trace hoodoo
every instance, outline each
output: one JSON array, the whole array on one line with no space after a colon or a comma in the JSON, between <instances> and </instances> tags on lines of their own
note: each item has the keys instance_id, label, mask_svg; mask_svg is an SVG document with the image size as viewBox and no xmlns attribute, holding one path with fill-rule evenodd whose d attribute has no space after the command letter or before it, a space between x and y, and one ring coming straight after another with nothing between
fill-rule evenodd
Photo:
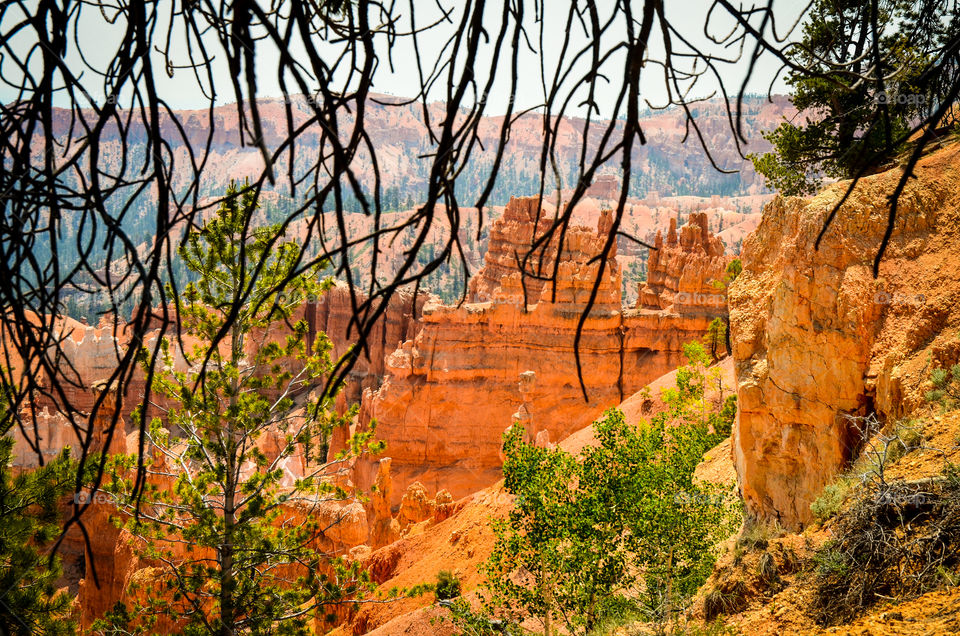
<instances>
[{"instance_id":1,"label":"hoodoo","mask_svg":"<svg viewBox=\"0 0 960 636\"><path fill-rule=\"evenodd\" d=\"M396 484L394 506L407 485L418 480L429 493L446 489L458 499L499 479L501 435L525 400L537 414L530 437L558 440L589 424L598 414L677 366L682 360L682 344L702 337L711 319L726 313L725 298L710 282L721 279L727 263L722 242L708 232L706 215L694 213L679 231L674 220L665 243L661 235L651 258L651 276L637 307L625 310L621 306L621 274L614 247L606 260L594 305L583 326L578 352L588 399L581 392L574 349L578 320L587 306L601 263L592 259L601 253L612 218L608 210L600 215L597 229L581 226L569 228L561 250L555 240L536 247L526 262L548 275L557 269L556 286L517 268L552 221L534 197L512 199L493 227L484 266L469 282L469 302L458 308L431 302L425 305L413 338L401 343L386 359L386 377L380 389L365 391L361 415L364 422L377 418L379 436L386 441ZM522 398L517 389L518 373L533 371L537 385Z\"/></svg>"}]
</instances>

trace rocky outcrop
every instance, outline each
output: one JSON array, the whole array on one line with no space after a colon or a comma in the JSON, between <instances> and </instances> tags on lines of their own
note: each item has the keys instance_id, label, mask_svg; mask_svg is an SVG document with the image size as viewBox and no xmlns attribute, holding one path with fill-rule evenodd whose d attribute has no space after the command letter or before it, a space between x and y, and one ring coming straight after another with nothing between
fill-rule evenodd
<instances>
[{"instance_id":1,"label":"rocky outcrop","mask_svg":"<svg viewBox=\"0 0 960 636\"><path fill-rule=\"evenodd\" d=\"M711 283L722 280L729 259L724 256L725 247L720 238L711 235L708 229L706 212L691 213L688 223L677 230L676 219L671 218L666 241L658 230L655 243L656 250L652 250L647 263L648 269L647 282L641 287L637 307L657 309L667 309L686 314L696 313L709 314L715 317L725 313L726 301L724 289L716 287Z\"/></svg>"},{"instance_id":2,"label":"rocky outcrop","mask_svg":"<svg viewBox=\"0 0 960 636\"><path fill-rule=\"evenodd\" d=\"M386 372L385 357L397 344L413 337L416 321L430 295L422 293L417 296L415 306L413 292L400 289L390 300L384 315L375 323L367 341L367 350L359 352L360 356L354 365L343 393L347 403L359 402L363 389L378 387ZM320 332L324 332L331 340L334 345L330 355L335 359L345 354L349 347L356 343L358 335L355 327L351 328L350 321L354 313L348 286L340 281L314 302L307 305L304 310L304 317L308 323L310 342ZM358 293L357 302L363 302L364 296Z\"/></svg>"},{"instance_id":3,"label":"rocky outcrop","mask_svg":"<svg viewBox=\"0 0 960 636\"><path fill-rule=\"evenodd\" d=\"M837 214L817 250L814 244L829 214L848 186L841 182L811 199L777 198L765 208L759 228L743 243L743 272L730 289L730 322L738 380L739 412L733 440L733 454L747 510L758 518L776 519L788 527L800 527L812 517L808 506L852 457L860 440L857 427L849 417L875 412L883 421L901 417L920 404L931 369L958 361L960 351L955 337L960 296L960 220L956 150L945 150L922 161L901 199L897 222L876 280L870 270L887 223L887 198L900 175L897 170L865 178Z\"/></svg>"},{"instance_id":4,"label":"rocky outcrop","mask_svg":"<svg viewBox=\"0 0 960 636\"><path fill-rule=\"evenodd\" d=\"M86 489L75 496L78 503L89 504L81 519L83 527L71 526L65 541L67 554L82 554L82 577L78 586L78 598L80 609L80 623L85 629L98 617L110 610L117 601L123 598L128 578L140 565L132 547L132 537L128 532L117 527L113 520L118 511L105 493ZM109 454L122 454L128 451L122 418L118 424L119 434L114 434L107 444L108 434L117 410L114 389L97 382L94 392L103 394L103 402L95 417L91 452L105 452Z\"/></svg>"},{"instance_id":5,"label":"rocky outcrop","mask_svg":"<svg viewBox=\"0 0 960 636\"><path fill-rule=\"evenodd\" d=\"M548 237L553 220L536 197L512 199L491 229L489 247L484 259L484 265L471 279L468 285L468 300L472 303L512 304L522 306L539 304L545 290L549 290L551 301L555 291L546 279L552 276L559 255L560 267L582 265L585 259L576 257L599 253L600 245L595 234L584 227L572 228L564 246L563 254L558 254L559 231ZM587 246L584 241L598 243ZM617 268L613 276L620 274ZM563 289L558 285L558 293Z\"/></svg>"},{"instance_id":6,"label":"rocky outcrop","mask_svg":"<svg viewBox=\"0 0 960 636\"><path fill-rule=\"evenodd\" d=\"M605 174L603 175L598 175L587 189L584 195L599 199L611 201L616 199L620 193L620 180L618 176L614 174Z\"/></svg>"},{"instance_id":7,"label":"rocky outcrop","mask_svg":"<svg viewBox=\"0 0 960 636\"><path fill-rule=\"evenodd\" d=\"M427 302L415 338L404 342L386 358L387 375L379 391L365 391L360 421L378 420L377 436L386 442L396 486L392 506L399 505L404 487L418 480L430 494L445 488L457 499L488 485L499 477L501 435L516 413L535 411L529 439L547 441L562 439L655 378L675 368L682 358L682 344L702 337L712 317L724 313L724 305L706 308L671 301L624 310L620 302L621 275L614 247L605 262L595 304L583 324L578 347L587 399L580 387L574 350L578 324L599 273L599 258L613 217L608 210L600 215L597 228L570 227L562 247L550 241L539 247L527 263L542 263L542 272L558 271L556 287L516 267L551 221L534 198L513 199L494 225L484 267L469 283L469 302L458 308ZM704 288L710 276L721 276L725 263L721 245L697 222L680 229L685 241L668 241L664 247L662 290L676 290L674 281L699 281ZM528 372L535 374L536 383L522 395L518 388L518 375ZM684 268L698 267L696 276L686 276Z\"/></svg>"},{"instance_id":8,"label":"rocky outcrop","mask_svg":"<svg viewBox=\"0 0 960 636\"><path fill-rule=\"evenodd\" d=\"M61 352L62 361L58 368L59 377L52 379L42 375L36 401L21 414L26 425L23 430L16 428L15 464L21 467L38 466L38 453L51 458L68 445L78 448L80 435L86 430L99 392L93 390L94 384L112 377L129 344L131 331L129 326L121 325L115 328L111 320L104 318L97 327L64 317L54 320L53 327ZM412 336L416 319L429 295L419 294L415 309L413 293L401 291L394 295L382 317L375 323L368 339L366 352L362 350L337 401L341 410L359 401L363 388L378 387L386 371L384 362L387 350ZM302 307L294 317L308 323L308 341L312 343L320 331L325 332L332 342L331 356L335 359L344 354L357 340L356 328L350 329L352 303L347 285L338 283L317 300ZM119 409L121 417L129 422L132 411L137 408L146 392L146 377L138 367L126 386ZM180 342L172 333L167 335L176 367L186 369L189 365L180 350ZM146 337L146 347L153 351L160 339L160 330L154 330ZM341 450L346 442L346 431L335 431L332 447ZM270 338L280 339L288 333L283 325ZM165 400L153 393L150 402L164 404ZM184 345L189 349L193 342L184 335ZM122 437L128 431L120 430L114 437ZM49 390L56 383L61 391ZM358 293L357 303L365 298ZM257 339L251 338L250 342L260 344Z\"/></svg>"},{"instance_id":9,"label":"rocky outcrop","mask_svg":"<svg viewBox=\"0 0 960 636\"><path fill-rule=\"evenodd\" d=\"M60 412L51 412L46 404L37 412L28 408L21 412L24 427L14 426L10 434L14 440L13 466L19 470L36 467L40 456L47 462L67 447L71 447L74 459L79 456L82 440L86 438L89 425L93 427L88 453L125 453L127 447L122 414L117 421L117 431L111 435L117 408L116 392L114 387L109 387L102 381L95 381L84 393L76 392L78 402L93 405L99 395L103 393L102 404L94 417L75 416L72 420Z\"/></svg>"},{"instance_id":10,"label":"rocky outcrop","mask_svg":"<svg viewBox=\"0 0 960 636\"><path fill-rule=\"evenodd\" d=\"M402 499L398 516L398 520L400 524L401 530L409 526L431 518L435 511L435 503L428 497L423 485L418 482L415 482L409 486L404 494Z\"/></svg>"}]
</instances>

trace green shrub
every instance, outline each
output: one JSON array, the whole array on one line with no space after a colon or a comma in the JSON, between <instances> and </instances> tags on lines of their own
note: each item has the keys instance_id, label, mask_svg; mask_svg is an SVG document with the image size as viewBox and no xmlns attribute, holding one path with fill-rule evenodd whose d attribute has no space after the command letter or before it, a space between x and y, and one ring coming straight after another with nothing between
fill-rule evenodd
<instances>
[{"instance_id":1,"label":"green shrub","mask_svg":"<svg viewBox=\"0 0 960 636\"><path fill-rule=\"evenodd\" d=\"M777 523L757 522L752 522L744 525L740 535L736 541L735 547L744 550L764 550L768 547L770 540L783 535L785 530Z\"/></svg>"},{"instance_id":2,"label":"green shrub","mask_svg":"<svg viewBox=\"0 0 960 636\"><path fill-rule=\"evenodd\" d=\"M747 585L741 579L730 579L719 584L704 597L704 616L707 621L711 621L719 615L735 613L742 611L747 607L749 592Z\"/></svg>"},{"instance_id":3,"label":"green shrub","mask_svg":"<svg viewBox=\"0 0 960 636\"><path fill-rule=\"evenodd\" d=\"M847 575L848 571L848 565L846 557L831 545L827 546L820 552L815 555L814 560L816 574L820 577L843 577Z\"/></svg>"},{"instance_id":4,"label":"green shrub","mask_svg":"<svg viewBox=\"0 0 960 636\"><path fill-rule=\"evenodd\" d=\"M709 418L712 425L717 435L725 439L731 435L733 423L735 419L737 411L737 395L730 395L725 400L721 410L718 414L712 414Z\"/></svg>"},{"instance_id":5,"label":"green shrub","mask_svg":"<svg viewBox=\"0 0 960 636\"><path fill-rule=\"evenodd\" d=\"M895 425L893 443L889 446L887 454L887 464L895 462L906 455L922 446L923 438L920 427L911 421L899 422Z\"/></svg>"},{"instance_id":6,"label":"green shrub","mask_svg":"<svg viewBox=\"0 0 960 636\"><path fill-rule=\"evenodd\" d=\"M516 497L508 518L493 524L497 542L485 566L488 615L504 616L510 625L535 617L573 635L593 634L600 626L621 620L637 609L649 622L669 621L709 576L716 556L714 546L740 522L738 500L726 490L712 485L694 483L693 474L704 453L726 437L718 432L733 415L735 402L728 400L723 414L715 413L704 399L709 359L699 342L683 346L689 364L677 371L677 387L663 393L668 410L637 426L627 423L621 410L610 409L593 426L597 443L574 455L560 448L542 448L524 442L522 427L511 427L504 437L504 488Z\"/></svg>"},{"instance_id":7,"label":"green shrub","mask_svg":"<svg viewBox=\"0 0 960 636\"><path fill-rule=\"evenodd\" d=\"M955 364L948 370L944 368L934 369L931 375L931 379L934 388L925 394L927 401L941 406L946 409L954 409L960 406L960 364Z\"/></svg>"},{"instance_id":8,"label":"green shrub","mask_svg":"<svg viewBox=\"0 0 960 636\"><path fill-rule=\"evenodd\" d=\"M435 594L438 601L443 600L449 600L461 596L461 583L456 575L446 570L441 570L437 575L437 582L435 586Z\"/></svg>"},{"instance_id":9,"label":"green shrub","mask_svg":"<svg viewBox=\"0 0 960 636\"><path fill-rule=\"evenodd\" d=\"M848 476L843 476L836 481L826 486L823 490L818 498L810 505L811 511L816 519L821 522L825 521L835 516L840 510L844 502L852 488L852 481Z\"/></svg>"}]
</instances>

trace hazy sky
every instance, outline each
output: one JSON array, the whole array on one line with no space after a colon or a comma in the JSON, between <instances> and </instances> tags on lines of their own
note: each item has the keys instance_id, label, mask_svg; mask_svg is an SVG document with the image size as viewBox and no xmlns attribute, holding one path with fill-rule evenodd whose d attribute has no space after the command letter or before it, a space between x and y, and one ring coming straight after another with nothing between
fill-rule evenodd
<instances>
[{"instance_id":1,"label":"hazy sky","mask_svg":"<svg viewBox=\"0 0 960 636\"><path fill-rule=\"evenodd\" d=\"M85 6L78 10L66 63L81 79L81 84L98 104L105 96L101 74L114 55L125 28L122 18L114 20L108 11L105 16L97 7ZM532 4L528 2L526 22L534 51L524 45L520 63L520 81L516 104L521 108L542 104L541 65L552 75L561 46L568 4L559 0L547 0L543 22L546 34L541 48L538 25L534 19ZM159 51L153 54L160 95L174 108L204 108L208 103L192 69L176 67L185 65L188 59L182 29L174 29L171 35L171 78L165 71L167 60ZM419 79L410 38L399 38L392 52L392 68L385 38L378 40L381 57L374 79L375 92L407 97L418 91ZM733 56L737 51L723 50L708 41L703 29L712 0L666 0L665 13L683 37L718 54ZM265 97L283 96L277 77L279 54L269 42L262 42L257 46L258 94ZM454 31L464 8L458 0L438 0L445 7L453 9L452 22L442 23L420 37L422 59L434 59ZM203 37L215 54L211 70L219 104L235 101L224 55L211 32ZM395 13L400 15L400 29L409 28L412 1L418 25L425 25L440 16L436 0L398 0ZM604 68L612 81L601 85L598 101L607 117L622 76L622 56L614 54ZM662 72L653 61L644 68L641 96L658 105L667 97ZM765 93L779 65L769 54L758 61L749 90ZM484 47L476 73L482 84L490 71L490 50L498 27L502 5L488 9L491 43ZM494 114L505 111L509 76L508 67L500 68L487 111ZM730 92L736 93L746 72L747 60L732 64L721 64L719 70ZM158 0L159 10L154 33L155 43L161 45L167 36L169 0ZM778 30L782 32L797 18L798 7L790 1L777 5ZM733 21L715 8L709 24L709 34L720 37L732 27ZM21 56L37 44L31 30L24 30L7 43ZM601 43L606 50L621 40L624 24L615 22L607 39ZM714 78L702 78L693 95L708 96L718 85ZM20 17L14 8L5 11L0 28L5 34ZM7 82L19 74L6 54L0 64ZM443 100L447 83L444 75L429 97ZM5 103L15 98L16 92L6 84L0 90L0 97ZM663 54L660 37L654 39L650 57L656 60ZM587 41L577 26L573 31L575 48L584 46ZM36 71L42 61L35 47L29 62ZM610 10L611 2L597 2L601 17ZM774 83L774 92L786 92L782 79ZM331 44L323 46L332 58L339 49ZM72 38L81 40L82 59ZM567 112L582 115L583 108ZM293 46L294 57L303 50ZM641 2L634 2L635 10L642 8Z\"/></svg>"}]
</instances>

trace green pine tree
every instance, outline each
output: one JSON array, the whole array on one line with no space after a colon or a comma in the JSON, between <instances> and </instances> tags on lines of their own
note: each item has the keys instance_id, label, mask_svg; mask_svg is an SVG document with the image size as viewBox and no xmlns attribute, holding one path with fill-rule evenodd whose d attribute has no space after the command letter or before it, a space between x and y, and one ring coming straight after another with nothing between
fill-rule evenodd
<instances>
[{"instance_id":1,"label":"green pine tree","mask_svg":"<svg viewBox=\"0 0 960 636\"><path fill-rule=\"evenodd\" d=\"M348 493L321 478L328 433L354 415L336 416L333 393L313 394L332 370L331 342L323 333L307 348L307 325L302 319L293 325L293 332L277 341L275 334L307 299L323 293L333 282L318 279L325 262L305 273L297 273L300 248L293 242L270 244L280 228L250 226L257 203L251 188L231 184L223 205L201 230L190 232L179 254L196 281L186 285L179 307L182 332L197 343L187 357L193 365L189 371L176 370L173 352L165 340L153 391L173 405L165 412L168 432L155 417L148 427L154 461L147 461L148 486L139 502L132 490L133 457L118 458L108 489L117 496L118 507L127 514L126 526L139 540L141 558L161 568L162 582L144 591L147 601L132 609L121 606L94 627L101 633L129 633L147 627L160 616L175 622L183 635L306 634L314 617L325 621L336 605L353 601L369 588L369 579L355 562L348 562L323 549L323 532L316 509L325 502L346 500ZM301 452L313 468L292 484L284 483L283 460ZM352 451L378 450L370 430L352 439ZM270 458L256 444L268 433L279 437L279 452Z\"/></svg>"},{"instance_id":2,"label":"green pine tree","mask_svg":"<svg viewBox=\"0 0 960 636\"><path fill-rule=\"evenodd\" d=\"M875 5L855 0L816 0L809 11L800 42L788 52L799 69L788 72L785 80L794 88L790 99L799 112L797 117L783 123L763 136L774 145L773 152L748 155L757 171L766 178L767 187L788 195L809 195L819 190L822 175L842 179L870 173L892 159L902 147L912 124L946 97L947 84L937 84L928 70L939 61L945 43L952 42L960 30L960 16L955 7L919 8L916 3L902 0L883 0ZM884 76L884 89L881 93L875 81L862 81L864 73L875 77L878 73ZM880 53L881 69L872 68L874 49ZM874 38L873 21L877 23L879 38ZM930 15L935 11L943 11L943 15Z\"/></svg>"},{"instance_id":3,"label":"green pine tree","mask_svg":"<svg viewBox=\"0 0 960 636\"><path fill-rule=\"evenodd\" d=\"M723 318L717 317L712 320L704 337L704 343L708 346L713 361L718 361L721 356L720 350L726 340L726 325Z\"/></svg>"},{"instance_id":4,"label":"green pine tree","mask_svg":"<svg viewBox=\"0 0 960 636\"><path fill-rule=\"evenodd\" d=\"M65 450L44 466L17 474L12 466L14 439L8 436L12 420L7 412L8 397L5 392L0 397L0 420L3 424L0 440L0 633L13 636L40 635L61 636L75 634L75 623L69 618L71 598L66 592L57 590L56 583L62 572L59 557L51 558L49 550L60 532L59 507L65 495L73 492L77 471L77 463L70 459L69 450Z\"/></svg>"}]
</instances>

